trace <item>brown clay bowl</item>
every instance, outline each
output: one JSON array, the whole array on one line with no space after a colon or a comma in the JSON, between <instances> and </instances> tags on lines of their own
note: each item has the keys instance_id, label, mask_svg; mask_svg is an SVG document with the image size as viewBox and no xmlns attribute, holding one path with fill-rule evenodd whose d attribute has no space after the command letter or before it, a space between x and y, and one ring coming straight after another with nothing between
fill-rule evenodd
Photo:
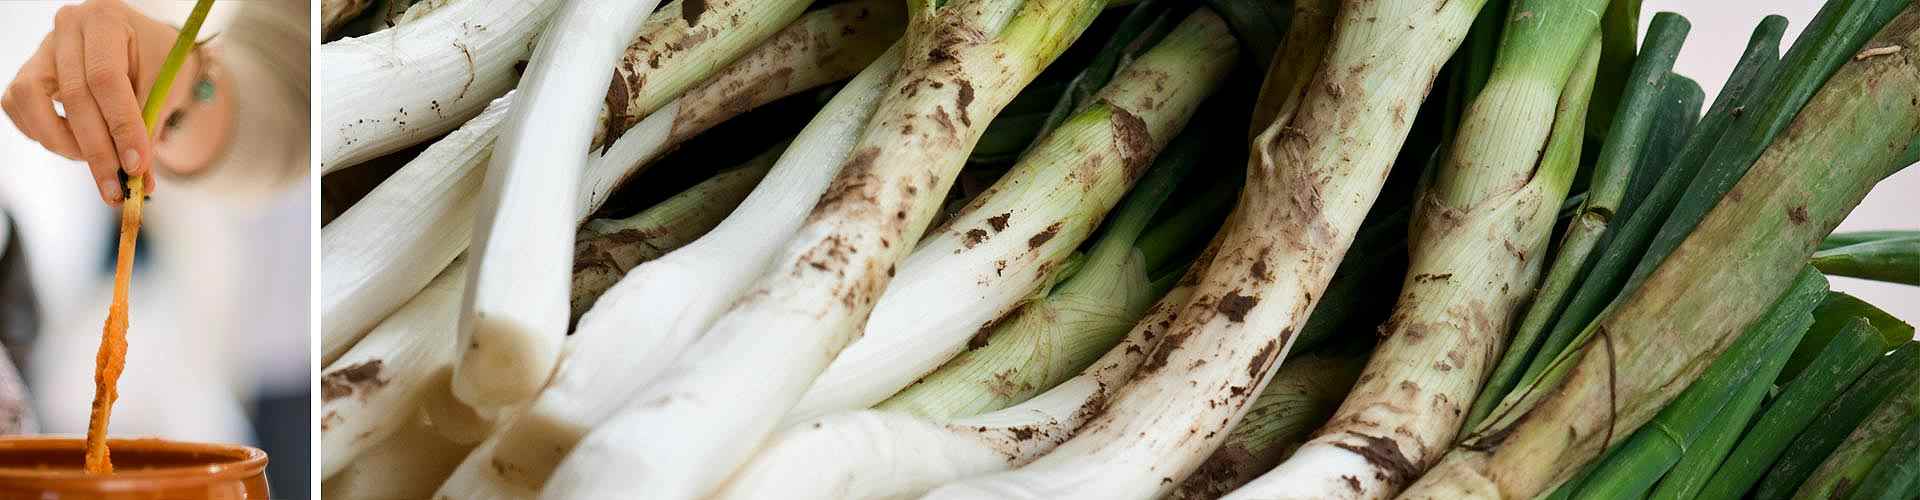
<instances>
[{"instance_id":1,"label":"brown clay bowl","mask_svg":"<svg viewBox=\"0 0 1920 500\"><path fill-rule=\"evenodd\" d=\"M84 442L83 438L63 436L0 436L0 499L120 500L267 500L269 494L264 471L268 456L259 449L237 445L183 442L149 438L109 439L109 448L115 470L112 474L94 475L83 472Z\"/></svg>"}]
</instances>

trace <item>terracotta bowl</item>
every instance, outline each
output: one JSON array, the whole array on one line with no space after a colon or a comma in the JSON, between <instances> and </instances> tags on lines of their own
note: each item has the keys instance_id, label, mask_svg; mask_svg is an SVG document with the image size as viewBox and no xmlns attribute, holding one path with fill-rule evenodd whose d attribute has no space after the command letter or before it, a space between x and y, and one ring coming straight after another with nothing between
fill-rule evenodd
<instances>
[{"instance_id":1,"label":"terracotta bowl","mask_svg":"<svg viewBox=\"0 0 1920 500\"><path fill-rule=\"evenodd\" d=\"M269 494L264 470L268 456L259 449L236 445L182 442L157 439L109 439L109 447L115 472L107 475L91 475L83 472L84 442L83 438L60 436L0 436L0 499L116 500L127 499L201 500L267 500Z\"/></svg>"}]
</instances>

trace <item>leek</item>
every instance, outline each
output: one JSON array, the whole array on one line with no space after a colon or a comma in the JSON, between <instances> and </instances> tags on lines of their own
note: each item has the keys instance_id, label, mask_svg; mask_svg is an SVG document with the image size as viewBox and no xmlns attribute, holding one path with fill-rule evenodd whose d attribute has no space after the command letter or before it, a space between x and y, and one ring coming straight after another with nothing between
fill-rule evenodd
<instances>
[{"instance_id":1,"label":"leek","mask_svg":"<svg viewBox=\"0 0 1920 500\"><path fill-rule=\"evenodd\" d=\"M511 95L489 105L489 110L433 145L361 201L340 218L322 230L322 362L328 362L421 286L468 245L485 161L513 99ZM622 136L610 150L590 157L576 220L585 222L619 183L660 155L719 122L776 99L850 76L876 57L897 35L898 5L890 0L864 0L844 3L809 14L702 85L691 90ZM763 85L743 85L739 82L759 82Z\"/></svg>"},{"instance_id":2,"label":"leek","mask_svg":"<svg viewBox=\"0 0 1920 500\"><path fill-rule=\"evenodd\" d=\"M551 498L599 497L631 493L621 472L640 471L649 497L680 498L708 495L749 456L838 352L856 335L897 269L914 246L987 123L1087 26L1105 3L1097 0L1036 0L1016 3L996 0L964 0L937 7L931 2L911 2L900 68L843 168L764 275L653 383L630 399L628 409L586 435L554 472L542 495ZM1151 156L1148 145L1165 138L1137 137L1130 147L1114 153L1138 168ZM1042 251L1049 240L1038 229L1023 245ZM784 334L770 337L761 332L778 329ZM1130 127L1119 132L1146 135Z\"/></svg>"},{"instance_id":3,"label":"leek","mask_svg":"<svg viewBox=\"0 0 1920 500\"><path fill-rule=\"evenodd\" d=\"M1724 200L1705 200L1718 205L1682 240L1661 260L1659 265L1585 330L1595 341L1579 344L1531 388L1523 385L1489 424L1459 445L1406 493L1407 498L1456 498L1477 493L1526 498L1541 493L1620 438L1632 434L1705 367L1703 361L1729 342L1732 333L1752 321L1825 235L1897 161L1920 127L1920 112L1909 105L1920 97L1920 73L1901 60L1847 62L1831 79L1808 77L1799 82L1826 80L1793 123L1770 144ZM1920 43L1920 8L1910 8L1872 43L1876 46ZM1781 84L1775 98L1790 98L1799 88ZM1831 169L1800 169L1807 163L1840 165ZM1845 44L1846 34L1825 42ZM1834 50L1844 61L1853 51ZM1787 65L1792 70L1811 70L1808 66Z\"/></svg>"},{"instance_id":4,"label":"leek","mask_svg":"<svg viewBox=\"0 0 1920 500\"><path fill-rule=\"evenodd\" d=\"M1439 457L1437 443L1453 442L1466 410L1500 348L1509 322L1537 278L1556 215L1578 167L1587 106L1600 50L1596 2L1522 0L1514 3L1514 12L1532 12L1546 22L1513 22L1505 32L1499 58L1486 85L1467 110L1447 162L1431 172L1409 232L1411 261L1394 314L1381 329L1381 340L1353 392L1330 421L1290 459L1227 498L1367 498L1392 495Z\"/></svg>"},{"instance_id":5,"label":"leek","mask_svg":"<svg viewBox=\"0 0 1920 500\"><path fill-rule=\"evenodd\" d=\"M945 225L932 231L898 266L898 275L880 296L863 329L865 333L839 354L786 416L789 423L834 412L869 407L894 394L962 352L972 338L1002 320L1042 285L1071 250L1079 246L1207 96L1226 76L1237 54L1233 38L1216 16L1210 13L1191 15L1150 50L1126 66L1078 112L1036 143L1022 161ZM1078 369L1066 368L1054 372L1062 378ZM1105 349L1082 351L1090 356Z\"/></svg>"},{"instance_id":6,"label":"leek","mask_svg":"<svg viewBox=\"0 0 1920 500\"><path fill-rule=\"evenodd\" d=\"M1436 9L1430 2L1385 0L1344 5L1326 54L1298 53L1298 64L1284 58L1270 67L1268 79L1295 83L1269 84L1261 99L1299 99L1297 104L1279 103L1274 121L1254 124L1265 129L1254 143L1244 191L1217 255L1166 338L1137 376L1116 394L1108 409L1058 449L1016 471L982 476L936 488L928 497L1147 498L1168 494L1220 444L1290 348L1295 334L1333 273L1380 188L1426 88L1467 29L1482 1L1448 1Z\"/></svg>"},{"instance_id":7,"label":"leek","mask_svg":"<svg viewBox=\"0 0 1920 500\"><path fill-rule=\"evenodd\" d=\"M580 318L564 361L535 399L513 421L500 427L493 438L467 458L441 491L456 497L490 489L538 491L553 467L588 430L624 406L632 392L645 385L703 331L722 308L733 302L776 252L776 245L801 224L805 207L817 200L852 148L860 124L866 122L900 61L898 49L879 54L832 98L788 146L766 176L727 218L701 238L660 258L633 268ZM886 21L888 1L842 4L846 10L827 9L830 17ZM852 28L855 33L885 31L847 25L825 32L836 33ZM618 156L626 147L617 141L606 157ZM645 121L626 134L630 138L649 126ZM692 289L685 284L697 282L703 285Z\"/></svg>"}]
</instances>

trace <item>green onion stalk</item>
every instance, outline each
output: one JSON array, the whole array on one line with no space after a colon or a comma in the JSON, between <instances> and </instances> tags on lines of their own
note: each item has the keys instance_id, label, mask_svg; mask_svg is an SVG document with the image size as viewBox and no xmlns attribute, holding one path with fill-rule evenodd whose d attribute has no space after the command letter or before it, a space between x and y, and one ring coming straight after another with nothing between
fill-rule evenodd
<instances>
[{"instance_id":1,"label":"green onion stalk","mask_svg":"<svg viewBox=\"0 0 1920 500\"><path fill-rule=\"evenodd\" d=\"M1856 428L1886 401L1920 383L1920 343L1910 341L1879 360L1836 399L1824 407L1817 416L1792 439L1778 456L1746 497L1761 500L1778 500L1791 498L1797 491ZM1728 488L1725 493L1739 495Z\"/></svg>"},{"instance_id":2,"label":"green onion stalk","mask_svg":"<svg viewBox=\"0 0 1920 500\"><path fill-rule=\"evenodd\" d=\"M1535 351L1511 387L1525 387L1535 382L1548 367L1566 352L1583 329L1618 292L1634 259L1639 259L1654 231L1672 209L1676 199L1736 116L1734 109L1742 108L1760 78L1770 72L1778 64L1778 39L1786 27L1784 18L1765 19L1756 27L1740 60L1713 104L1692 129L1686 143L1668 165L1647 165L1643 172L1658 175L1649 190L1631 200L1635 209L1631 212L1612 214L1621 220L1609 222L1604 243L1583 274L1572 278L1578 280L1577 288L1565 291L1548 290L1567 295L1561 298L1543 294L1543 299L1564 303L1537 320L1550 322ZM1511 392L1500 394L1502 404ZM1520 335L1540 335L1522 331Z\"/></svg>"},{"instance_id":3,"label":"green onion stalk","mask_svg":"<svg viewBox=\"0 0 1920 500\"><path fill-rule=\"evenodd\" d=\"M1893 238L1860 243L1818 251L1812 257L1812 264L1828 274L1920 286L1920 235L1909 238Z\"/></svg>"},{"instance_id":4,"label":"green onion stalk","mask_svg":"<svg viewBox=\"0 0 1920 500\"><path fill-rule=\"evenodd\" d=\"M1057 449L1017 470L979 476L933 489L927 498L1151 498L1169 494L1222 443L1284 358L1380 191L1429 86L1484 2L1473 0L1444 2L1385 0L1342 5L1326 53L1283 51L1305 62L1284 57L1269 68L1263 101L1281 100L1271 121L1263 122L1248 163L1247 183L1219 251L1160 346L1100 415Z\"/></svg>"},{"instance_id":5,"label":"green onion stalk","mask_svg":"<svg viewBox=\"0 0 1920 500\"><path fill-rule=\"evenodd\" d=\"M1816 424L1823 427L1836 423L1814 421L1821 410L1837 398L1878 360L1885 354L1885 344L1869 323L1855 318L1829 340L1812 363L1816 369L1795 377L1781 388L1779 393L1749 428L1719 429L1712 431L1737 435L1739 440L1715 467L1700 475L1678 466L1655 489L1672 491L1675 495L1665 498L1698 498L1704 500L1730 500L1743 498L1800 432ZM1811 334L1802 344L1816 340ZM1820 331L1818 320L1813 331Z\"/></svg>"},{"instance_id":6,"label":"green onion stalk","mask_svg":"<svg viewBox=\"0 0 1920 500\"><path fill-rule=\"evenodd\" d=\"M1732 412L1748 384L1769 385L1813 322L1812 312L1827 291L1827 283L1823 275L1808 269L1768 312L1735 341L1691 384L1651 420L1612 451L1588 475L1583 488L1571 498L1589 500L1646 497L1654 484L1687 453L1694 451L1699 438L1716 430L1710 427L1721 414ZM1744 416L1734 425L1744 428L1746 421Z\"/></svg>"},{"instance_id":7,"label":"green onion stalk","mask_svg":"<svg viewBox=\"0 0 1920 500\"><path fill-rule=\"evenodd\" d=\"M1914 440L1920 439L1920 386L1908 385L1898 389L1852 430L1846 437L1794 493L1793 498L1810 500L1844 498L1911 498L1920 488L1914 488L1912 463L1901 463L1913 459ZM1888 456L1897 447L1901 455Z\"/></svg>"},{"instance_id":8,"label":"green onion stalk","mask_svg":"<svg viewBox=\"0 0 1920 500\"><path fill-rule=\"evenodd\" d=\"M1630 99L1628 87L1633 84L1635 75L1641 77L1640 82L1647 82L1646 76L1634 73L1647 55L1660 54L1655 48L1660 36L1660 29L1650 25L1646 43L1642 43L1639 31L1642 0L1612 0L1607 5L1601 20L1601 39L1602 47L1595 85L1586 127L1591 144L1605 144L1613 135L1612 124L1621 119L1615 113L1632 109L1622 103ZM1661 23L1657 13L1654 23Z\"/></svg>"},{"instance_id":9,"label":"green onion stalk","mask_svg":"<svg viewBox=\"0 0 1920 500\"><path fill-rule=\"evenodd\" d=\"M1647 42L1637 58L1633 59L1631 73L1597 81L1624 81L1614 89L1620 112L1607 112L1614 118L1598 156L1586 194L1561 239L1543 283L1522 318L1510 344L1474 403L1462 428L1473 429L1517 382L1523 363L1531 358L1537 341L1575 287L1613 219L1624 216L1622 209L1632 180L1659 168L1642 162L1657 137L1650 134L1657 124L1691 121L1663 115L1664 110L1698 108L1698 86L1688 86L1668 76L1690 26L1684 18L1671 13L1659 13L1651 22ZM1610 48L1615 42L1602 38L1603 47ZM1613 2L1610 6L1629 2Z\"/></svg>"},{"instance_id":10,"label":"green onion stalk","mask_svg":"<svg viewBox=\"0 0 1920 500\"><path fill-rule=\"evenodd\" d=\"M1657 241L1649 255L1664 257L1582 333L1592 341L1580 342L1534 384L1521 386L1482 428L1459 444L1438 465L1411 488L1404 498L1529 497L1544 492L1637 430L1688 384L1793 281L1820 240L1902 159L1904 146L1920 131L1920 111L1910 104L1920 99L1920 72L1906 58L1852 58L1860 47L1920 44L1920 7L1910 6L1891 22L1872 22L1884 7L1862 1L1863 12L1845 17L1856 31L1879 32L1873 36L1846 30L1809 30L1799 45L1787 57L1787 77L1770 83L1761 105L1747 108L1745 117L1771 119L1776 113L1799 117L1780 130L1764 126L1741 127L1714 154L1741 154L1729 146L1766 145L1723 199L1695 195L1682 202L1710 205L1676 212L1705 214L1665 252ZM1810 94L1803 110L1795 102L1803 92ZM1816 73L1837 66L1830 79ZM1816 163L1834 168L1803 168Z\"/></svg>"},{"instance_id":11,"label":"green onion stalk","mask_svg":"<svg viewBox=\"0 0 1920 500\"><path fill-rule=\"evenodd\" d=\"M1879 230L1877 231L1863 231L1837 232L1830 235L1822 241L1819 250L1827 250L1856 244L1889 239L1903 239L1913 237L1920 237L1920 230Z\"/></svg>"},{"instance_id":12,"label":"green onion stalk","mask_svg":"<svg viewBox=\"0 0 1920 500\"><path fill-rule=\"evenodd\" d=\"M1851 492L1850 498L1886 500L1906 499L1920 496L1920 419L1910 419L1894 441L1888 447L1871 469L1856 481L1844 483L1848 490L1837 484L1831 493L1836 496ZM1811 493L1821 493L1817 490Z\"/></svg>"},{"instance_id":13,"label":"green onion stalk","mask_svg":"<svg viewBox=\"0 0 1920 500\"><path fill-rule=\"evenodd\" d=\"M916 245L984 128L1011 99L1077 38L1107 3L1100 0L960 0L938 5L932 0L909 1L899 68L833 181L753 283L653 381L627 399L627 407L586 434L555 468L542 493L547 498L696 498L712 494L776 428L807 387L856 336L897 268ZM1141 148L1125 150L1139 167L1165 139L1142 135Z\"/></svg>"},{"instance_id":14,"label":"green onion stalk","mask_svg":"<svg viewBox=\"0 0 1920 500\"><path fill-rule=\"evenodd\" d=\"M1809 366L1832 335L1837 335L1846 323L1857 317L1866 319L1882 339L1881 352L1889 351L1915 338L1914 327L1871 304L1843 292L1834 291L1829 293L1819 308L1815 312L1816 323L1807 340L1796 350L1782 374L1782 380L1791 380Z\"/></svg>"}]
</instances>

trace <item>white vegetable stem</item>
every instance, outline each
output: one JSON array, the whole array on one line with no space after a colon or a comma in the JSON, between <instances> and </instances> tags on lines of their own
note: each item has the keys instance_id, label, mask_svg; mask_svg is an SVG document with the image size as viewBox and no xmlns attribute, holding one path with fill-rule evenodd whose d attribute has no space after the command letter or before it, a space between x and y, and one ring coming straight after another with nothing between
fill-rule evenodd
<instances>
[{"instance_id":1,"label":"white vegetable stem","mask_svg":"<svg viewBox=\"0 0 1920 500\"><path fill-rule=\"evenodd\" d=\"M974 338L983 336L1047 281L1063 259L1079 246L1147 168L1153 159L1225 76L1237 56L1237 44L1221 18L1203 10L1185 20L1152 49L1127 66L1081 110L1042 140L1007 174L945 225L928 236L899 267L898 276L880 297L860 337L835 358L786 419L794 422L840 411L870 407L918 380L961 352Z\"/></svg>"},{"instance_id":2,"label":"white vegetable stem","mask_svg":"<svg viewBox=\"0 0 1920 500\"><path fill-rule=\"evenodd\" d=\"M958 0L934 11L931 3L912 2L902 66L841 171L763 277L653 384L636 395L627 411L596 428L560 465L543 493L546 498L600 498L639 495L646 498L692 498L710 493L768 434L832 357L855 335L896 266L920 236L984 127L1003 106L1090 23L1104 3L1098 0ZM635 481L649 486L638 493L631 486Z\"/></svg>"},{"instance_id":3,"label":"white vegetable stem","mask_svg":"<svg viewBox=\"0 0 1920 500\"><path fill-rule=\"evenodd\" d=\"M407 425L368 450L322 483L321 492L325 498L351 500L388 500L429 498L434 488L473 447L454 443L426 428L421 417L408 413L401 416Z\"/></svg>"},{"instance_id":4,"label":"white vegetable stem","mask_svg":"<svg viewBox=\"0 0 1920 500\"><path fill-rule=\"evenodd\" d=\"M558 359L567 326L567 296L575 217L573 204L586 159L578 153L588 150L595 113L609 84L599 76L619 58L623 41L633 39L643 19L634 12L650 12L658 0L570 0L551 20L566 29L545 30L518 87L519 92L490 159L470 249L473 263L460 321L460 352L453 379L454 394L469 405L485 408L506 406L527 400L541 387Z\"/></svg>"},{"instance_id":5,"label":"white vegetable stem","mask_svg":"<svg viewBox=\"0 0 1920 500\"><path fill-rule=\"evenodd\" d=\"M836 94L786 149L764 179L718 227L682 249L633 268L582 316L568 346L565 360L535 401L512 423L501 430L499 451L469 459L456 479L486 477L467 468L494 474L493 463L509 464L499 472L513 476L493 481L516 481L537 489L549 472L582 435L624 405L629 396L672 361L759 274L835 176L899 64L898 51L879 53L898 34L903 14L896 0L868 0L839 4L808 16L734 67L770 67L794 77L786 86L734 85L731 71L704 88L763 88L779 96L846 76L871 61L870 65ZM663 112L654 114L626 135L632 138ZM625 145L616 142L608 157L618 156Z\"/></svg>"},{"instance_id":6,"label":"white vegetable stem","mask_svg":"<svg viewBox=\"0 0 1920 500\"><path fill-rule=\"evenodd\" d=\"M482 442L463 458L443 482L436 483L438 489L426 498L470 500L522 500L536 498L539 493L538 488L507 480L487 462L488 457L495 456L500 437L496 434Z\"/></svg>"},{"instance_id":7,"label":"white vegetable stem","mask_svg":"<svg viewBox=\"0 0 1920 500\"><path fill-rule=\"evenodd\" d=\"M450 368L453 358L454 327L466 267L457 261L346 354L323 370L319 380L322 394L321 420L322 477L328 477L342 470L369 448L383 441L416 412L420 391L424 390L432 373Z\"/></svg>"},{"instance_id":8,"label":"white vegetable stem","mask_svg":"<svg viewBox=\"0 0 1920 500\"><path fill-rule=\"evenodd\" d=\"M811 2L807 0L676 0L650 16L614 68L594 144L599 145L607 137L614 137L709 76L793 21Z\"/></svg>"},{"instance_id":9,"label":"white vegetable stem","mask_svg":"<svg viewBox=\"0 0 1920 500\"><path fill-rule=\"evenodd\" d=\"M347 38L324 44L320 50L321 83L320 160L322 173L332 172L446 133L481 111L488 102L510 90L517 77L514 65L525 59L539 30L563 0L458 1L436 9L419 19L358 38Z\"/></svg>"},{"instance_id":10,"label":"white vegetable stem","mask_svg":"<svg viewBox=\"0 0 1920 500\"><path fill-rule=\"evenodd\" d=\"M769 150L743 164L720 173L632 216L620 219L596 219L586 222L576 235L570 303L574 322L603 293L634 267L662 256L699 238L723 221L764 177L790 141L783 141Z\"/></svg>"},{"instance_id":11,"label":"white vegetable stem","mask_svg":"<svg viewBox=\"0 0 1920 500\"><path fill-rule=\"evenodd\" d=\"M470 222L490 146L512 102L511 94L495 101L485 111L415 157L322 230L322 311L321 362L330 364L372 328L414 295L466 248L472 226Z\"/></svg>"},{"instance_id":12,"label":"white vegetable stem","mask_svg":"<svg viewBox=\"0 0 1920 500\"><path fill-rule=\"evenodd\" d=\"M1539 9L1566 24L1508 28L1508 49L1517 41L1537 45L1504 51L1486 87L1467 110L1449 161L1436 171L1422 198L1410 238L1410 267L1392 318L1380 329L1382 336L1360 380L1328 424L1290 459L1227 498L1233 499L1306 498L1386 498L1398 493L1434 463L1453 440L1490 367L1500 353L1513 316L1536 284L1551 230L1579 162L1587 106L1599 54L1597 5L1594 16L1580 21L1582 9ZM1567 41L1556 46L1521 39L1530 35ZM1592 32L1584 44L1565 33ZM1479 179L1461 179L1471 173Z\"/></svg>"},{"instance_id":13,"label":"white vegetable stem","mask_svg":"<svg viewBox=\"0 0 1920 500\"><path fill-rule=\"evenodd\" d=\"M1167 498L1174 500L1215 499L1233 491L1271 469L1294 452L1319 426L1325 423L1352 387L1364 364L1364 357L1339 354L1324 355L1309 354L1290 358L1280 367L1245 416L1232 430L1223 444Z\"/></svg>"},{"instance_id":14,"label":"white vegetable stem","mask_svg":"<svg viewBox=\"0 0 1920 500\"><path fill-rule=\"evenodd\" d=\"M929 498L1153 498L1170 492L1214 450L1264 386L1333 273L1380 188L1428 85L1461 38L1481 4L1479 0L1456 0L1439 4L1425 0L1381 0L1343 5L1330 49L1305 85L1281 87L1300 99L1298 106L1267 127L1255 142L1234 226L1190 302L1140 373L1120 391L1108 410L1051 453L1021 469L950 484L929 494ZM1292 65L1275 64L1282 73ZM1276 72L1270 78L1294 76Z\"/></svg>"},{"instance_id":15,"label":"white vegetable stem","mask_svg":"<svg viewBox=\"0 0 1920 500\"><path fill-rule=\"evenodd\" d=\"M1191 282L1173 287L1129 332L1122 341L1077 376L1021 404L995 412L944 423L901 413L867 410L838 413L801 422L773 436L714 498L725 500L780 498L791 500L850 500L910 497L947 482L1019 466L1045 454L1105 408L1108 397L1128 379L1160 340L1191 294ZM1211 247L1194 264L1187 277L1195 277L1211 258Z\"/></svg>"},{"instance_id":16,"label":"white vegetable stem","mask_svg":"<svg viewBox=\"0 0 1920 500\"><path fill-rule=\"evenodd\" d=\"M902 10L897 0L853 0L810 12L771 36L726 67L627 129L614 143L590 153L587 173L581 184L583 215L595 212L620 185L643 169L645 162L721 122L769 102L828 83L847 79L868 66L900 36ZM663 70L652 73L659 75L682 74ZM629 59L640 49L629 48ZM718 14L710 12L704 20Z\"/></svg>"},{"instance_id":17,"label":"white vegetable stem","mask_svg":"<svg viewBox=\"0 0 1920 500\"><path fill-rule=\"evenodd\" d=\"M369 328L415 292L470 243L475 193L479 192L484 164L514 94L510 93L460 129L427 149L355 206L323 229L323 362L333 360ZM585 172L577 221L585 221L624 180L644 170L648 163L693 136L729 118L776 99L850 76L875 58L899 32L898 3L866 0L847 3L883 7L870 11L838 6L810 14L629 130L607 152L591 155Z\"/></svg>"}]
</instances>

